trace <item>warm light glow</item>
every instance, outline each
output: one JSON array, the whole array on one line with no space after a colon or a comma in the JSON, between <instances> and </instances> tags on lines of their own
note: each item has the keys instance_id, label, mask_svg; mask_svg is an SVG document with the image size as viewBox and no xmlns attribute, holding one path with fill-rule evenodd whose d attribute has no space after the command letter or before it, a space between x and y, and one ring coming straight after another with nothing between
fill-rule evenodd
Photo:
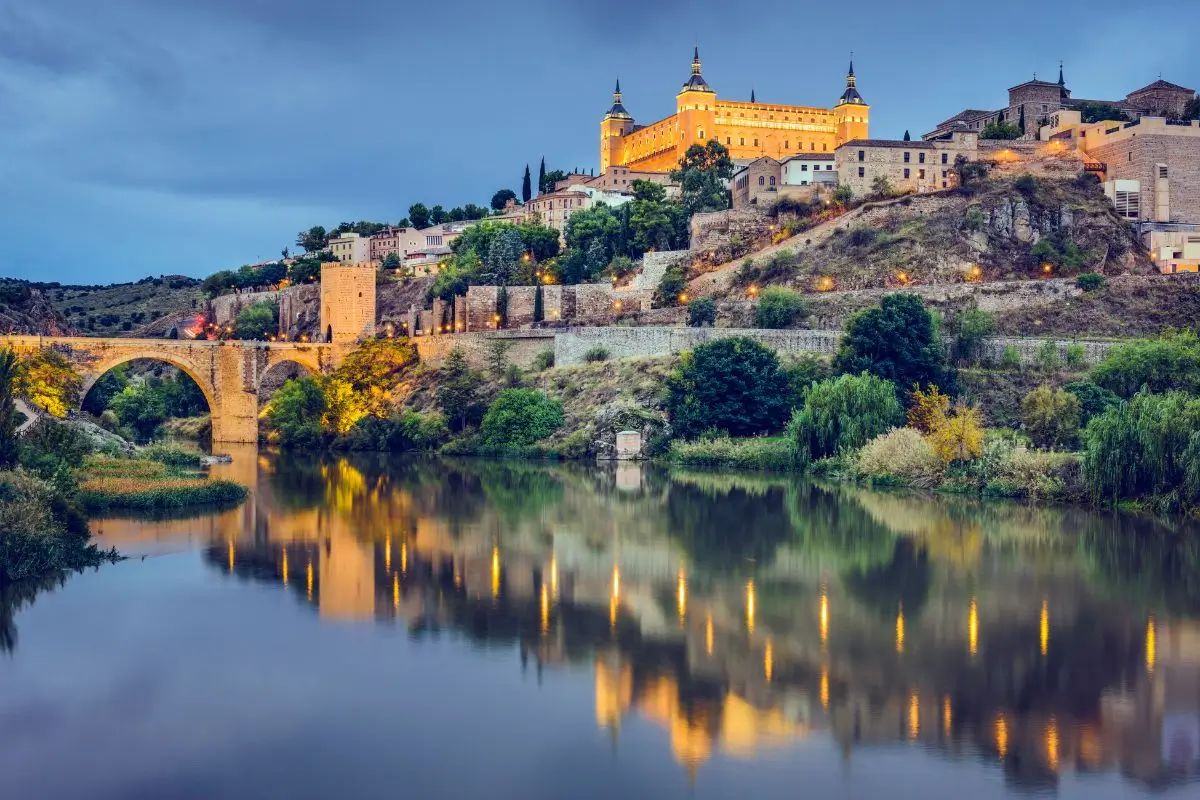
<instances>
[{"instance_id":1,"label":"warm light glow","mask_svg":"<svg viewBox=\"0 0 1200 800\"><path fill-rule=\"evenodd\" d=\"M314 577L313 565L310 559L307 564L306 574L307 590L307 597L310 601L313 599Z\"/></svg>"},{"instance_id":2,"label":"warm light glow","mask_svg":"<svg viewBox=\"0 0 1200 800\"><path fill-rule=\"evenodd\" d=\"M400 593L399 574L393 574L393 607L398 610L400 605Z\"/></svg>"},{"instance_id":3,"label":"warm light glow","mask_svg":"<svg viewBox=\"0 0 1200 800\"><path fill-rule=\"evenodd\" d=\"M547 585L543 582L540 592L540 610L541 632L546 634L549 629L549 616L550 612L549 599L549 591Z\"/></svg>"},{"instance_id":4,"label":"warm light glow","mask_svg":"<svg viewBox=\"0 0 1200 800\"><path fill-rule=\"evenodd\" d=\"M498 548L494 548L492 553L491 572L491 586L493 598L498 597L500 589L500 561Z\"/></svg>"},{"instance_id":5,"label":"warm light glow","mask_svg":"<svg viewBox=\"0 0 1200 800\"><path fill-rule=\"evenodd\" d=\"M713 621L710 613L706 618L706 629L705 633L706 649L707 655L711 656L713 653Z\"/></svg>"},{"instance_id":6,"label":"warm light glow","mask_svg":"<svg viewBox=\"0 0 1200 800\"><path fill-rule=\"evenodd\" d=\"M687 588L685 571L681 568L677 580L677 606L680 624L683 625L686 617Z\"/></svg>"},{"instance_id":7,"label":"warm light glow","mask_svg":"<svg viewBox=\"0 0 1200 800\"><path fill-rule=\"evenodd\" d=\"M1040 622L1040 651L1042 656L1046 656L1048 652L1049 635L1050 631L1049 628L1048 601L1044 600L1041 607Z\"/></svg>"},{"instance_id":8,"label":"warm light glow","mask_svg":"<svg viewBox=\"0 0 1200 800\"><path fill-rule=\"evenodd\" d=\"M834 287L834 282L832 277L828 276L823 276L817 280L817 289L823 292L832 290Z\"/></svg>"},{"instance_id":9,"label":"warm light glow","mask_svg":"<svg viewBox=\"0 0 1200 800\"><path fill-rule=\"evenodd\" d=\"M1052 272L1053 268L1051 264L1047 263L1042 265L1042 270L1044 274L1049 274Z\"/></svg>"},{"instance_id":10,"label":"warm light glow","mask_svg":"<svg viewBox=\"0 0 1200 800\"><path fill-rule=\"evenodd\" d=\"M773 674L773 647L771 639L768 638L765 645L764 656L764 675L767 682L771 682Z\"/></svg>"},{"instance_id":11,"label":"warm light glow","mask_svg":"<svg viewBox=\"0 0 1200 800\"><path fill-rule=\"evenodd\" d=\"M823 648L827 644L828 638L828 598L823 590L820 599L819 623L820 629L820 640Z\"/></svg>"},{"instance_id":12,"label":"warm light glow","mask_svg":"<svg viewBox=\"0 0 1200 800\"><path fill-rule=\"evenodd\" d=\"M905 630L902 604L898 611L896 623L896 653L904 653L904 648Z\"/></svg>"},{"instance_id":13,"label":"warm light glow","mask_svg":"<svg viewBox=\"0 0 1200 800\"><path fill-rule=\"evenodd\" d=\"M688 295L685 293L681 293L678 298L679 302L686 304L688 301Z\"/></svg>"},{"instance_id":14,"label":"warm light glow","mask_svg":"<svg viewBox=\"0 0 1200 800\"><path fill-rule=\"evenodd\" d=\"M902 283L908 283L909 277L906 272L901 271L897 273L897 280Z\"/></svg>"},{"instance_id":15,"label":"warm light glow","mask_svg":"<svg viewBox=\"0 0 1200 800\"><path fill-rule=\"evenodd\" d=\"M755 626L755 588L753 580L747 582L747 595L746 608L747 628L749 633L753 634Z\"/></svg>"},{"instance_id":16,"label":"warm light glow","mask_svg":"<svg viewBox=\"0 0 1200 800\"><path fill-rule=\"evenodd\" d=\"M391 539L390 535L385 538L385 574L390 574L391 570Z\"/></svg>"},{"instance_id":17,"label":"warm light glow","mask_svg":"<svg viewBox=\"0 0 1200 800\"><path fill-rule=\"evenodd\" d=\"M1156 631L1154 618L1150 617L1147 623L1145 641L1145 647L1147 670L1153 672L1156 660Z\"/></svg>"},{"instance_id":18,"label":"warm light glow","mask_svg":"<svg viewBox=\"0 0 1200 800\"><path fill-rule=\"evenodd\" d=\"M1047 765L1052 771L1057 772L1059 768L1059 737L1056 718L1052 715L1047 723L1046 732L1046 743Z\"/></svg>"},{"instance_id":19,"label":"warm light glow","mask_svg":"<svg viewBox=\"0 0 1200 800\"><path fill-rule=\"evenodd\" d=\"M285 587L288 585L289 575L289 568L287 548L285 546L282 550L282 562L281 566L282 582Z\"/></svg>"},{"instance_id":20,"label":"warm light glow","mask_svg":"<svg viewBox=\"0 0 1200 800\"><path fill-rule=\"evenodd\" d=\"M556 556L552 554L550 569L551 592L554 599L557 600L559 595L558 580L558 568Z\"/></svg>"},{"instance_id":21,"label":"warm light glow","mask_svg":"<svg viewBox=\"0 0 1200 800\"><path fill-rule=\"evenodd\" d=\"M406 543L402 543L401 550L401 573L406 575L407 571L407 547Z\"/></svg>"},{"instance_id":22,"label":"warm light glow","mask_svg":"<svg viewBox=\"0 0 1200 800\"><path fill-rule=\"evenodd\" d=\"M610 606L610 625L615 628L620 600L620 578L618 565L614 565L613 572L611 593Z\"/></svg>"},{"instance_id":23,"label":"warm light glow","mask_svg":"<svg viewBox=\"0 0 1200 800\"><path fill-rule=\"evenodd\" d=\"M919 695L915 691L910 694L908 712L908 739L916 739L920 731L920 718Z\"/></svg>"},{"instance_id":24,"label":"warm light glow","mask_svg":"<svg viewBox=\"0 0 1200 800\"><path fill-rule=\"evenodd\" d=\"M968 622L969 653L973 656L977 654L978 636L978 616L976 602L973 596L970 602Z\"/></svg>"},{"instance_id":25,"label":"warm light glow","mask_svg":"<svg viewBox=\"0 0 1200 800\"><path fill-rule=\"evenodd\" d=\"M829 678L827 668L823 668L822 670L820 682L820 701L823 708L828 710L829 704Z\"/></svg>"},{"instance_id":26,"label":"warm light glow","mask_svg":"<svg viewBox=\"0 0 1200 800\"><path fill-rule=\"evenodd\" d=\"M946 736L950 735L952 727L952 709L950 697L947 695L943 698L942 713L942 719L943 731Z\"/></svg>"},{"instance_id":27,"label":"warm light glow","mask_svg":"<svg viewBox=\"0 0 1200 800\"><path fill-rule=\"evenodd\" d=\"M999 756L1002 760L1006 757L1008 748L1008 737L1007 722L1003 714L997 716L994 725L994 737Z\"/></svg>"},{"instance_id":28,"label":"warm light glow","mask_svg":"<svg viewBox=\"0 0 1200 800\"><path fill-rule=\"evenodd\" d=\"M235 544L231 539L228 544L228 569L230 573L233 573L235 565Z\"/></svg>"}]
</instances>

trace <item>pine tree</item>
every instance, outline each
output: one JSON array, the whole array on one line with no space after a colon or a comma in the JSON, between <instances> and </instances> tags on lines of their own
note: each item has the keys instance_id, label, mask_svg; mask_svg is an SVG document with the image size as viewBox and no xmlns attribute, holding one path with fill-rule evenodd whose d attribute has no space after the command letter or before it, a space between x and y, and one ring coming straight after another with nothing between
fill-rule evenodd
<instances>
[{"instance_id":1,"label":"pine tree","mask_svg":"<svg viewBox=\"0 0 1200 800\"><path fill-rule=\"evenodd\" d=\"M528 163L525 168L522 186L522 202L527 203L531 200L531 175Z\"/></svg>"},{"instance_id":2,"label":"pine tree","mask_svg":"<svg viewBox=\"0 0 1200 800\"><path fill-rule=\"evenodd\" d=\"M543 155L540 162L538 185L539 194L546 192L546 173L545 160Z\"/></svg>"}]
</instances>

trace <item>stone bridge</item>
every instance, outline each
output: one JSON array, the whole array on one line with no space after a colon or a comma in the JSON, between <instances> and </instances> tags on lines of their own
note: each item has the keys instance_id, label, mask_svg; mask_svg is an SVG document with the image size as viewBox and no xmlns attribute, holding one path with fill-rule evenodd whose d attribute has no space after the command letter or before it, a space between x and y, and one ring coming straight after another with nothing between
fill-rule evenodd
<instances>
[{"instance_id":1,"label":"stone bridge","mask_svg":"<svg viewBox=\"0 0 1200 800\"><path fill-rule=\"evenodd\" d=\"M352 342L318 343L273 343L238 341L206 341L70 337L0 336L0 349L11 348L19 354L51 349L60 352L70 360L83 379L80 403L100 377L110 370L129 361L147 359L168 363L178 368L194 380L207 399L212 419L213 442L256 442L258 437L259 389L267 375L277 368L300 369L310 374L319 374L332 370L356 345Z\"/></svg>"}]
</instances>

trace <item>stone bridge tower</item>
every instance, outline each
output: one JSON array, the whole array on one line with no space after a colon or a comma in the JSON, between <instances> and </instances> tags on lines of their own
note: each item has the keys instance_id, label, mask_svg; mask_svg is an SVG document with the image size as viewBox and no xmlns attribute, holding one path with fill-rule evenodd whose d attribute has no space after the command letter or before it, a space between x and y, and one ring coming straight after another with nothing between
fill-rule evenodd
<instances>
[{"instance_id":1,"label":"stone bridge tower","mask_svg":"<svg viewBox=\"0 0 1200 800\"><path fill-rule=\"evenodd\" d=\"M332 262L322 264L320 290L320 325L319 336L322 341L341 344L350 344L375 335L376 303L376 266L372 263L345 263Z\"/></svg>"}]
</instances>

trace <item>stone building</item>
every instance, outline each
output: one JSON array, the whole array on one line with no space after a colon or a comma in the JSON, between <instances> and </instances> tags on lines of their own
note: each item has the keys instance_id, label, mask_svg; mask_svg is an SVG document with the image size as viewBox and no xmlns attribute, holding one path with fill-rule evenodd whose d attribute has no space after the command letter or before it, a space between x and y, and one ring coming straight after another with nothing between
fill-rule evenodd
<instances>
[{"instance_id":1,"label":"stone building","mask_svg":"<svg viewBox=\"0 0 1200 800\"><path fill-rule=\"evenodd\" d=\"M372 261L353 263L323 263L321 269L321 303L319 335L324 342L351 343L374 335L376 311L376 267Z\"/></svg>"},{"instance_id":2,"label":"stone building","mask_svg":"<svg viewBox=\"0 0 1200 800\"><path fill-rule=\"evenodd\" d=\"M764 156L750 162L736 171L731 179L732 201L733 208L740 209L750 205L770 206L778 197L778 191L782 178L781 163L776 159Z\"/></svg>"},{"instance_id":3,"label":"stone building","mask_svg":"<svg viewBox=\"0 0 1200 800\"><path fill-rule=\"evenodd\" d=\"M331 254L343 263L357 263L371 260L371 240L354 232L347 232L338 236L330 238L328 242L328 248Z\"/></svg>"},{"instance_id":4,"label":"stone building","mask_svg":"<svg viewBox=\"0 0 1200 800\"><path fill-rule=\"evenodd\" d=\"M835 154L835 163L839 186L849 186L856 197L872 194L876 180L883 177L896 192L925 192L951 188L956 182L955 161L960 154L969 160L977 159L979 144L978 135L973 132L955 132L946 137L931 141L913 141L866 139L850 141L838 148Z\"/></svg>"},{"instance_id":5,"label":"stone building","mask_svg":"<svg viewBox=\"0 0 1200 800\"><path fill-rule=\"evenodd\" d=\"M727 147L734 161L743 162L766 156L777 159L801 152L833 152L842 142L867 136L869 108L858 91L852 62L847 78L846 88L833 109L757 102L754 97L748 102L720 100L701 74L701 65L697 48L692 65L692 74L676 96L676 114L649 125L638 125L624 106L619 81L613 96L613 104L601 123L601 171L615 165L641 171L665 173L675 168L689 146L715 140Z\"/></svg>"},{"instance_id":6,"label":"stone building","mask_svg":"<svg viewBox=\"0 0 1200 800\"><path fill-rule=\"evenodd\" d=\"M610 191L587 185L580 184L540 195L529 202L525 207L526 219L535 220L548 227L553 228L563 234L570 216L577 212L589 209L599 204L618 207L632 200L633 194L627 191Z\"/></svg>"}]
</instances>

